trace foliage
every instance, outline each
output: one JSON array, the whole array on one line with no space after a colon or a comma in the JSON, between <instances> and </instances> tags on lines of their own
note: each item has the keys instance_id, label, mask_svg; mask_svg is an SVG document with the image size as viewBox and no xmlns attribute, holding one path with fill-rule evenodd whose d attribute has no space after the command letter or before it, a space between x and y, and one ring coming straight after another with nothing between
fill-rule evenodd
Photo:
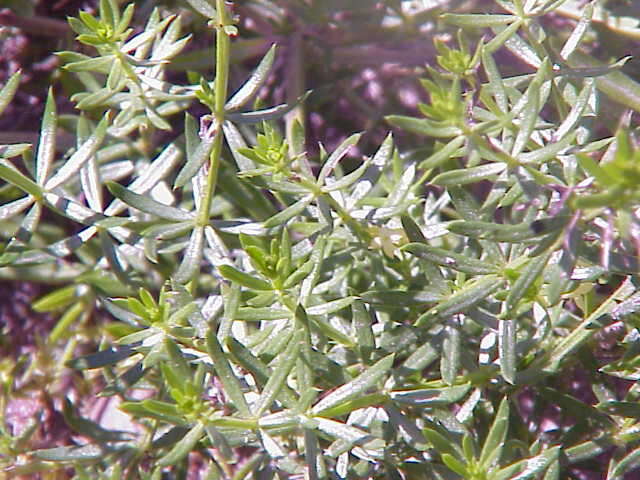
<instances>
[{"instance_id":1,"label":"foliage","mask_svg":"<svg viewBox=\"0 0 640 480\"><path fill-rule=\"evenodd\" d=\"M215 79L190 71L187 85L174 84L167 70L190 41L181 32L181 17L155 9L140 32L131 26L135 6L101 0L97 17L83 11L69 23L87 49L59 53L65 71L77 73L76 116L60 116L50 91L35 153L27 143L1 146L0 176L4 181L0 218L6 238L0 254L0 277L44 280L59 287L33 305L37 311L63 312L45 347L64 344L61 362L112 398L131 421L131 431L121 431L82 415L79 396L64 398L64 416L76 443L50 448L34 448L28 440L35 427L16 433L1 425L0 463L11 476L70 468L75 478L249 478L320 478L565 479L606 451L609 463L594 466L611 480L637 470L640 459L638 276L640 152L631 110L640 111L640 86L623 72L624 61L599 62L589 54L595 3L588 4L567 34L546 27L548 17L576 13L573 2L561 0L495 0L502 14L448 13L435 8L407 9L408 2L388 1L381 7L382 17L451 30L460 27L456 42L435 41L436 58L421 82L429 99L417 107L422 116L390 115L388 124L421 137L421 148L398 149L390 133L375 152L352 167L345 161L362 136L356 133L314 159L306 150L304 125L294 117L306 96L299 90L296 102L264 108L258 99L278 53L270 46L252 74L230 95L231 44L240 31L225 0L187 0L192 11L205 17L216 33ZM98 352L74 356L76 333L98 308L111 314L97 334ZM331 5L257 1L251 6L277 15L284 4L303 19L331 13ZM613 100L628 109L611 132L598 123L603 103ZM18 393L17 366L3 365L2 408ZM507 50L531 67L531 72L503 76L499 59ZM74 131L77 147L61 155L55 146L58 128ZM0 109L4 109L18 89L18 73L0 91ZM157 143L160 132L175 129L178 114L185 114L181 134ZM62 218L75 226L72 234L54 226ZM207 110L196 119L186 110L196 104ZM620 27L621 35L634 35L632 27Z\"/></svg>"}]
</instances>

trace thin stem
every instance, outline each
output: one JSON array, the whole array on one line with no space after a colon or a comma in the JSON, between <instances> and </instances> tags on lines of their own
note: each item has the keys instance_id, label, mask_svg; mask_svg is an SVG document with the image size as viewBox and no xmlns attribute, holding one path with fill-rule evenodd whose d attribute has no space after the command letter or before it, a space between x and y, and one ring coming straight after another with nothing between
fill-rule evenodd
<instances>
[{"instance_id":1,"label":"thin stem","mask_svg":"<svg viewBox=\"0 0 640 480\"><path fill-rule=\"evenodd\" d=\"M222 125L225 119L225 105L227 98L228 81L230 57L230 38L224 27L230 26L231 22L226 9L225 0L216 0L216 6L218 17L218 24L216 28L216 75L214 87L214 115L218 123L218 129L215 135L213 147L210 156L209 170L203 199L196 223L201 226L206 226L209 222L209 214L213 197L215 193L219 170L223 141Z\"/></svg>"}]
</instances>

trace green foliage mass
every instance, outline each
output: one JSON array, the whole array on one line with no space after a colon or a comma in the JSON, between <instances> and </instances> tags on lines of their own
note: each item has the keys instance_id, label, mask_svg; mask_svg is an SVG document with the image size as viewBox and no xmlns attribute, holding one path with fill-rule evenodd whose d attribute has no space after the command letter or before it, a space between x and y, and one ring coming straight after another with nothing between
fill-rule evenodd
<instances>
[{"instance_id":1,"label":"green foliage mass","mask_svg":"<svg viewBox=\"0 0 640 480\"><path fill-rule=\"evenodd\" d=\"M174 1L177 15L155 8L141 28L134 27L134 5L101 0L96 16L83 12L68 21L83 49L58 53L78 113L59 116L50 91L37 145L15 144L1 146L0 278L45 281L58 287L33 306L38 311L58 312L60 321L41 347L56 357L56 371L66 368L110 398L135 428L123 432L81 415L83 396L64 398L64 413L75 444L35 450L28 441L36 426L18 434L2 424L0 476L65 471L77 479L168 478L244 479L301 478L514 480L571 478L575 468L592 468L612 480L637 470L640 459L640 362L638 273L640 156L632 111L640 112L640 85L624 73L624 61L597 62L588 51L605 23L610 35L638 39L638 25L594 1L582 8L573 0L495 0L495 14L453 13L446 2L347 2L355 19L375 10L381 28L437 28L436 57L421 81L427 100L418 106L420 117L390 115L387 124L415 137L414 147L397 148L390 133L376 151L354 163L349 157L361 134L351 135L330 151L311 156L306 147L303 88L293 94L296 101L266 108L258 101L279 51L265 44L263 59L239 88L229 82L233 38L238 37L237 19L225 0ZM182 15L204 17L215 33L215 78L189 71L187 84L173 84L168 75L192 37L181 33ZM286 22L285 5L302 20L330 17L335 2L253 2L273 23ZM2 361L2 410L19 392L19 365ZM17 72L0 91L0 110L8 106L21 80ZM87 330L99 347L94 354L75 356L75 347ZM61 154L55 142L59 128L74 133L75 148ZM525 63L529 73L505 74L504 57ZM600 118L613 101L623 110L608 126ZM99 311L108 312L110 320L91 330L89 319ZM194 103L207 111L197 119L185 111ZM574 19L561 28L548 27L558 17ZM61 217L76 227L71 235L58 225ZM594 466L590 463L605 451L613 454ZM443 41L445 31L457 40Z\"/></svg>"}]
</instances>

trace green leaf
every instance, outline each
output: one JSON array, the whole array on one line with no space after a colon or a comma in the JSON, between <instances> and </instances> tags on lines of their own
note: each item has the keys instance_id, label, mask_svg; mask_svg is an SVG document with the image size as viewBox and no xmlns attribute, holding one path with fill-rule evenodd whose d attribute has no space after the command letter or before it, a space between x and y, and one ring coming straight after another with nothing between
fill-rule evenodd
<instances>
[{"instance_id":1,"label":"green leaf","mask_svg":"<svg viewBox=\"0 0 640 480\"><path fill-rule=\"evenodd\" d=\"M323 185L326 179L348 152L351 148L357 144L362 134L353 134L342 142L333 152L324 163L318 176L318 185Z\"/></svg>"},{"instance_id":2,"label":"green leaf","mask_svg":"<svg viewBox=\"0 0 640 480\"><path fill-rule=\"evenodd\" d=\"M442 20L452 25L463 27L480 28L484 28L497 26L508 25L519 19L516 15L498 14L456 14L446 13L441 16Z\"/></svg>"},{"instance_id":3,"label":"green leaf","mask_svg":"<svg viewBox=\"0 0 640 480\"><path fill-rule=\"evenodd\" d=\"M39 185L44 185L46 179L51 169L56 150L57 118L56 107L52 89L49 89L45 106L45 111L43 115L42 123L36 157L36 180Z\"/></svg>"},{"instance_id":4,"label":"green leaf","mask_svg":"<svg viewBox=\"0 0 640 480\"><path fill-rule=\"evenodd\" d=\"M635 288L628 278L617 288L615 292L605 299L581 324L574 328L570 334L565 337L560 337L549 353L544 357L544 363L540 366L545 373L554 373L558 371L567 357L571 355L579 348L590 338L594 335L595 330L590 327L594 321L603 315L611 312L615 305L615 301L622 301L634 292Z\"/></svg>"},{"instance_id":5,"label":"green leaf","mask_svg":"<svg viewBox=\"0 0 640 480\"><path fill-rule=\"evenodd\" d=\"M568 133L565 137L555 142L552 142L541 148L528 152L522 153L519 157L520 162L524 164L541 164L554 159L558 154L572 145L577 135L577 131L573 131Z\"/></svg>"},{"instance_id":6,"label":"green leaf","mask_svg":"<svg viewBox=\"0 0 640 480\"><path fill-rule=\"evenodd\" d=\"M239 381L232 369L213 330L208 330L206 338L207 350L212 360L214 368L223 385L225 393L229 398L234 406L242 416L249 417L251 413L245 398Z\"/></svg>"},{"instance_id":7,"label":"green leaf","mask_svg":"<svg viewBox=\"0 0 640 480\"><path fill-rule=\"evenodd\" d=\"M357 297L353 296L349 296L332 301L317 305L307 307L306 312L309 315L327 315L338 311L351 305L355 301Z\"/></svg>"},{"instance_id":8,"label":"green leaf","mask_svg":"<svg viewBox=\"0 0 640 480\"><path fill-rule=\"evenodd\" d=\"M584 442L572 447L565 449L564 453L567 457L567 461L571 464L583 461L600 455L609 449L613 444L613 439L608 436L603 436L594 441L590 441Z\"/></svg>"},{"instance_id":9,"label":"green leaf","mask_svg":"<svg viewBox=\"0 0 640 480\"><path fill-rule=\"evenodd\" d=\"M547 265L553 252L549 251L546 253L530 260L510 289L506 301L507 316L513 316L517 308L520 301L527 293L529 289L539 277Z\"/></svg>"},{"instance_id":10,"label":"green leaf","mask_svg":"<svg viewBox=\"0 0 640 480\"><path fill-rule=\"evenodd\" d=\"M357 348L358 352L365 363L369 363L372 354L375 349L375 340L372 325L374 323L374 319L371 313L367 309L361 300L356 300L351 304L353 322L353 326L357 339Z\"/></svg>"},{"instance_id":11,"label":"green leaf","mask_svg":"<svg viewBox=\"0 0 640 480\"><path fill-rule=\"evenodd\" d=\"M226 139L239 170L241 172L252 170L256 168L254 161L239 152L239 150L247 148L247 145L237 127L232 123L226 120L223 124L223 131Z\"/></svg>"},{"instance_id":12,"label":"green leaf","mask_svg":"<svg viewBox=\"0 0 640 480\"><path fill-rule=\"evenodd\" d=\"M148 399L141 402L123 402L119 408L125 412L138 416L154 418L159 420L177 425L186 425L186 423L180 414L176 406L177 405L151 399Z\"/></svg>"},{"instance_id":13,"label":"green leaf","mask_svg":"<svg viewBox=\"0 0 640 480\"><path fill-rule=\"evenodd\" d=\"M415 243L419 243L426 244L427 240L418 224L408 215L401 215L401 220L402 226L409 241Z\"/></svg>"},{"instance_id":14,"label":"green leaf","mask_svg":"<svg viewBox=\"0 0 640 480\"><path fill-rule=\"evenodd\" d=\"M194 177L203 164L208 160L213 148L215 135L210 136L202 140L198 146L192 154L187 153L187 161L177 176L174 184L174 188L181 188Z\"/></svg>"},{"instance_id":15,"label":"green leaf","mask_svg":"<svg viewBox=\"0 0 640 480\"><path fill-rule=\"evenodd\" d=\"M83 92L73 96L71 100L78 101L76 108L83 110L89 110L106 104L117 92L117 91L107 88L101 88L101 89L88 93Z\"/></svg>"},{"instance_id":16,"label":"green leaf","mask_svg":"<svg viewBox=\"0 0 640 480\"><path fill-rule=\"evenodd\" d=\"M448 455L455 458L455 457L462 458L462 452L453 438L448 438L436 430L431 428L424 428L422 432L428 441L441 456Z\"/></svg>"},{"instance_id":17,"label":"green leaf","mask_svg":"<svg viewBox=\"0 0 640 480\"><path fill-rule=\"evenodd\" d=\"M468 478L469 474L465 464L452 455L447 453L441 454L443 463L451 470L458 474L463 476L464 478Z\"/></svg>"},{"instance_id":18,"label":"green leaf","mask_svg":"<svg viewBox=\"0 0 640 480\"><path fill-rule=\"evenodd\" d=\"M94 132L70 158L65 162L64 166L59 169L54 176L48 179L43 187L47 190L52 190L64 183L72 176L77 174L85 163L94 155L104 139L109 122L110 115L107 112L103 117L94 131Z\"/></svg>"},{"instance_id":19,"label":"green leaf","mask_svg":"<svg viewBox=\"0 0 640 480\"><path fill-rule=\"evenodd\" d=\"M498 271L498 267L487 262L471 258L467 255L453 252L452 251L429 246L422 243L410 243L401 247L401 251L406 251L418 257L451 269L471 274L480 275L495 273Z\"/></svg>"},{"instance_id":20,"label":"green leaf","mask_svg":"<svg viewBox=\"0 0 640 480\"><path fill-rule=\"evenodd\" d=\"M427 119L421 119L396 115L392 115L385 117L385 118L388 123L401 129L416 134L436 138L446 138L457 137L462 134L461 130L457 127L440 125Z\"/></svg>"},{"instance_id":21,"label":"green leaf","mask_svg":"<svg viewBox=\"0 0 640 480\"><path fill-rule=\"evenodd\" d=\"M275 57L276 44L273 44L264 56L252 74L237 92L232 95L225 105L225 111L231 112L242 107L252 99L262 87L267 78Z\"/></svg>"},{"instance_id":22,"label":"green leaf","mask_svg":"<svg viewBox=\"0 0 640 480\"><path fill-rule=\"evenodd\" d=\"M217 13L215 8L209 0L186 0L192 8L202 15L214 21L217 19Z\"/></svg>"},{"instance_id":23,"label":"green leaf","mask_svg":"<svg viewBox=\"0 0 640 480\"><path fill-rule=\"evenodd\" d=\"M147 196L141 195L133 191L114 182L107 182L106 186L113 195L131 207L157 216L164 219L177 222L186 221L194 220L194 215L190 212L168 205L158 202Z\"/></svg>"},{"instance_id":24,"label":"green leaf","mask_svg":"<svg viewBox=\"0 0 640 480\"><path fill-rule=\"evenodd\" d=\"M505 45L508 41L512 39L523 23L523 20L517 19L505 28L502 26L493 27L496 34L490 41L485 44L483 50L489 54L493 53Z\"/></svg>"},{"instance_id":25,"label":"green leaf","mask_svg":"<svg viewBox=\"0 0 640 480\"><path fill-rule=\"evenodd\" d=\"M498 462L503 450L509 426L509 401L507 397L504 397L501 402L484 444L480 455L479 462L485 470L489 470L494 464Z\"/></svg>"},{"instance_id":26,"label":"green leaf","mask_svg":"<svg viewBox=\"0 0 640 480\"><path fill-rule=\"evenodd\" d=\"M434 320L448 317L456 313L462 313L468 309L487 299L493 293L501 287L502 283L499 277L495 275L487 275L487 276L467 282L462 289L458 290L444 301L431 309L417 319L415 326L419 328Z\"/></svg>"},{"instance_id":27,"label":"green leaf","mask_svg":"<svg viewBox=\"0 0 640 480\"><path fill-rule=\"evenodd\" d=\"M633 471L637 471L638 467L640 467L640 447L635 449L630 452L619 461L612 470L607 477L607 479L616 480L622 480L624 475Z\"/></svg>"},{"instance_id":28,"label":"green leaf","mask_svg":"<svg viewBox=\"0 0 640 480\"><path fill-rule=\"evenodd\" d=\"M128 187L132 192L140 194L146 193L154 187L164 177L173 170L182 156L182 152L174 143L170 143L140 174ZM111 216L119 214L126 208L126 204L116 198L105 210L105 214Z\"/></svg>"},{"instance_id":29,"label":"green leaf","mask_svg":"<svg viewBox=\"0 0 640 480\"><path fill-rule=\"evenodd\" d=\"M339 443L332 445L325 453L331 457L335 457L349 450L355 444L361 443L370 438L370 434L356 427L332 420L319 417L313 419L317 424L317 429L334 438L338 439Z\"/></svg>"},{"instance_id":30,"label":"green leaf","mask_svg":"<svg viewBox=\"0 0 640 480\"><path fill-rule=\"evenodd\" d=\"M352 338L338 329L333 326L328 322L317 316L313 317L313 324L325 335L329 338L337 342L350 348L355 348L355 343Z\"/></svg>"},{"instance_id":31,"label":"green leaf","mask_svg":"<svg viewBox=\"0 0 640 480\"><path fill-rule=\"evenodd\" d=\"M260 307L256 308L252 307L240 307L234 317L234 320L249 321L256 321L254 322L263 321L276 320L292 318L292 314L289 310L270 307Z\"/></svg>"},{"instance_id":32,"label":"green leaf","mask_svg":"<svg viewBox=\"0 0 640 480\"><path fill-rule=\"evenodd\" d=\"M591 176L595 178L601 186L612 187L619 183L613 177L590 157L584 154L578 154L576 157L580 166Z\"/></svg>"},{"instance_id":33,"label":"green leaf","mask_svg":"<svg viewBox=\"0 0 640 480\"><path fill-rule=\"evenodd\" d=\"M498 321L499 323L498 348L501 374L506 381L511 384L515 384L516 380L516 324L514 320L506 320L502 319Z\"/></svg>"},{"instance_id":34,"label":"green leaf","mask_svg":"<svg viewBox=\"0 0 640 480\"><path fill-rule=\"evenodd\" d=\"M534 79L530 84L525 94L526 102L520 116L520 125L510 153L512 157L517 158L525 148L538 122L538 115L542 106L540 103L540 90L542 79L538 77L544 72L544 68L540 68Z\"/></svg>"},{"instance_id":35,"label":"green leaf","mask_svg":"<svg viewBox=\"0 0 640 480\"><path fill-rule=\"evenodd\" d=\"M426 170L436 168L451 158L463 146L466 141L466 137L461 135L454 138L442 147L437 149L434 153L420 163L419 167Z\"/></svg>"},{"instance_id":36,"label":"green leaf","mask_svg":"<svg viewBox=\"0 0 640 480\"><path fill-rule=\"evenodd\" d=\"M74 406L69 399L65 398L63 405L63 416L68 426L81 435L88 437L101 442L120 441L124 441L131 438L131 434L126 432L107 430L98 424L88 419L79 416L77 410L78 407Z\"/></svg>"},{"instance_id":37,"label":"green leaf","mask_svg":"<svg viewBox=\"0 0 640 480\"><path fill-rule=\"evenodd\" d=\"M80 446L66 446L47 449L35 450L29 454L39 459L60 462L73 462L94 461L102 458L105 454L104 450L100 445L90 444Z\"/></svg>"},{"instance_id":38,"label":"green leaf","mask_svg":"<svg viewBox=\"0 0 640 480\"><path fill-rule=\"evenodd\" d=\"M164 467L177 464L179 462L189 454L204 435L205 428L202 423L198 423L172 448L173 449L157 461L157 467Z\"/></svg>"},{"instance_id":39,"label":"green leaf","mask_svg":"<svg viewBox=\"0 0 640 480\"><path fill-rule=\"evenodd\" d=\"M381 379L389 374L394 360L394 353L383 358L367 369L357 377L351 381L341 386L322 399L312 407L310 413L314 415L323 415L324 411L337 407L337 406L363 394L368 390L376 385Z\"/></svg>"},{"instance_id":40,"label":"green leaf","mask_svg":"<svg viewBox=\"0 0 640 480\"><path fill-rule=\"evenodd\" d=\"M80 370L97 368L114 364L135 354L135 350L128 346L123 346L118 348L113 347L96 353L76 358L71 360L66 363L67 367Z\"/></svg>"},{"instance_id":41,"label":"green leaf","mask_svg":"<svg viewBox=\"0 0 640 480\"><path fill-rule=\"evenodd\" d=\"M501 242L511 242L518 243L528 239L532 239L548 232L549 228L542 230L543 225L548 226L546 219L541 219L531 223L525 223L514 225L499 224L491 222L463 220L457 220L449 223L447 227L451 232L470 237L484 239L490 239ZM567 217L557 219L566 223Z\"/></svg>"},{"instance_id":42,"label":"green leaf","mask_svg":"<svg viewBox=\"0 0 640 480\"><path fill-rule=\"evenodd\" d=\"M365 174L371 163L371 159L367 159L355 170L347 175L334 182L325 185L322 189L323 192L328 193L334 191L343 191L349 187L361 178Z\"/></svg>"},{"instance_id":43,"label":"green leaf","mask_svg":"<svg viewBox=\"0 0 640 480\"><path fill-rule=\"evenodd\" d=\"M634 402L616 401L606 401L608 402L599 403L596 407L600 410L612 415L620 416L628 418L640 419L640 404Z\"/></svg>"},{"instance_id":44,"label":"green leaf","mask_svg":"<svg viewBox=\"0 0 640 480\"><path fill-rule=\"evenodd\" d=\"M290 104L282 104L269 108L255 111L240 113L229 113L227 117L231 121L240 124L250 124L262 122L267 122L279 119L295 108L300 103L304 101L308 95L307 93Z\"/></svg>"},{"instance_id":45,"label":"green leaf","mask_svg":"<svg viewBox=\"0 0 640 480\"><path fill-rule=\"evenodd\" d=\"M18 71L12 75L0 91L0 115L12 100L15 94L20 83L22 72Z\"/></svg>"},{"instance_id":46,"label":"green leaf","mask_svg":"<svg viewBox=\"0 0 640 480\"><path fill-rule=\"evenodd\" d=\"M295 216L303 212L313 200L314 196L310 194L305 196L293 204L266 220L263 224L264 228L272 228L283 224Z\"/></svg>"},{"instance_id":47,"label":"green leaf","mask_svg":"<svg viewBox=\"0 0 640 480\"><path fill-rule=\"evenodd\" d=\"M396 402L417 406L441 406L450 404L458 401L466 395L471 388L470 382L465 384L441 388L426 388L410 390L400 390L391 392L390 397Z\"/></svg>"},{"instance_id":48,"label":"green leaf","mask_svg":"<svg viewBox=\"0 0 640 480\"><path fill-rule=\"evenodd\" d=\"M507 165L502 163L493 163L495 164L482 165L480 166L454 170L444 172L436 176L432 181L433 184L444 186L455 186L478 182L484 180L490 179L502 172L507 168Z\"/></svg>"},{"instance_id":49,"label":"green leaf","mask_svg":"<svg viewBox=\"0 0 640 480\"><path fill-rule=\"evenodd\" d=\"M247 288L255 290L272 290L273 288L270 283L254 276L241 271L230 265L220 265L218 268L221 275L231 281L239 284Z\"/></svg>"},{"instance_id":50,"label":"green leaf","mask_svg":"<svg viewBox=\"0 0 640 480\"><path fill-rule=\"evenodd\" d=\"M32 148L32 144L22 143L6 145L0 145L0 158L7 159L22 155Z\"/></svg>"},{"instance_id":51,"label":"green leaf","mask_svg":"<svg viewBox=\"0 0 640 480\"><path fill-rule=\"evenodd\" d=\"M441 374L443 381L450 386L455 383L458 370L460 365L461 347L461 336L458 326L453 324L445 325L444 336L442 343L442 354L440 366Z\"/></svg>"},{"instance_id":52,"label":"green leaf","mask_svg":"<svg viewBox=\"0 0 640 480\"><path fill-rule=\"evenodd\" d=\"M258 385L261 386L266 384L271 375L271 371L261 360L256 357L243 345L232 337L226 337L226 344L235 362L253 375ZM277 399L283 403L287 407L291 408L297 404L296 397L290 388L285 383L278 394Z\"/></svg>"},{"instance_id":53,"label":"green leaf","mask_svg":"<svg viewBox=\"0 0 640 480\"><path fill-rule=\"evenodd\" d=\"M541 454L515 463L499 470L493 474L492 480L533 480L553 462L557 459L561 449L560 445L549 448Z\"/></svg>"},{"instance_id":54,"label":"green leaf","mask_svg":"<svg viewBox=\"0 0 640 480\"><path fill-rule=\"evenodd\" d=\"M192 232L186 250L185 248L183 259L174 277L175 282L184 284L191 280L199 271L203 254L204 246L204 228L200 226L195 226Z\"/></svg>"},{"instance_id":55,"label":"green leaf","mask_svg":"<svg viewBox=\"0 0 640 480\"><path fill-rule=\"evenodd\" d=\"M588 29L592 19L594 10L594 3L590 2L584 6L581 17L571 34L564 44L560 52L560 57L565 60L568 59L578 46Z\"/></svg>"},{"instance_id":56,"label":"green leaf","mask_svg":"<svg viewBox=\"0 0 640 480\"><path fill-rule=\"evenodd\" d=\"M486 47L482 48L482 63L487 76L489 80L489 85L491 88L491 92L496 102L497 106L501 112L508 112L508 99L505 85L497 66L495 60Z\"/></svg>"},{"instance_id":57,"label":"green leaf","mask_svg":"<svg viewBox=\"0 0 640 480\"><path fill-rule=\"evenodd\" d=\"M590 107L590 103L594 100L595 89L593 80L588 79L584 81L584 85L571 109L569 113L559 126L555 133L556 138L563 138L577 126L584 116Z\"/></svg>"},{"instance_id":58,"label":"green leaf","mask_svg":"<svg viewBox=\"0 0 640 480\"><path fill-rule=\"evenodd\" d=\"M269 408L280 392L288 376L296 362L301 347L302 331L297 331L291 338L286 349L278 357L278 363L263 390L257 403L256 416L260 416Z\"/></svg>"},{"instance_id":59,"label":"green leaf","mask_svg":"<svg viewBox=\"0 0 640 480\"><path fill-rule=\"evenodd\" d=\"M76 285L71 285L56 290L40 298L35 302L32 305L33 310L37 312L49 312L61 309L73 303L77 298L77 296L80 291Z\"/></svg>"},{"instance_id":60,"label":"green leaf","mask_svg":"<svg viewBox=\"0 0 640 480\"><path fill-rule=\"evenodd\" d=\"M30 206L34 201L33 197L29 196L4 204L0 208L0 220L5 220L12 217L16 216ZM2 176L2 172L0 172L0 177Z\"/></svg>"},{"instance_id":61,"label":"green leaf","mask_svg":"<svg viewBox=\"0 0 640 480\"><path fill-rule=\"evenodd\" d=\"M0 178L17 187L32 196L38 198L43 194L40 186L24 175L8 163L0 163Z\"/></svg>"}]
</instances>

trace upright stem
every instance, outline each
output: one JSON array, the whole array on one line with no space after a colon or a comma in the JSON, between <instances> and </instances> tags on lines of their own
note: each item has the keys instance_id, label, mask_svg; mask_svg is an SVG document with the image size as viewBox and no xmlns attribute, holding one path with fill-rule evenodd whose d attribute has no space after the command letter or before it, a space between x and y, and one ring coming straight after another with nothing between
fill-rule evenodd
<instances>
[{"instance_id":1,"label":"upright stem","mask_svg":"<svg viewBox=\"0 0 640 480\"><path fill-rule=\"evenodd\" d=\"M198 216L197 225L204 227L209 223L209 214L217 183L223 140L222 126L225 119L225 105L227 98L228 81L230 57L230 38L224 27L232 25L226 9L225 0L216 0L216 8L218 16L216 28L216 74L214 87L215 99L215 109L213 113L218 125L210 157L209 169L204 196Z\"/></svg>"}]
</instances>

